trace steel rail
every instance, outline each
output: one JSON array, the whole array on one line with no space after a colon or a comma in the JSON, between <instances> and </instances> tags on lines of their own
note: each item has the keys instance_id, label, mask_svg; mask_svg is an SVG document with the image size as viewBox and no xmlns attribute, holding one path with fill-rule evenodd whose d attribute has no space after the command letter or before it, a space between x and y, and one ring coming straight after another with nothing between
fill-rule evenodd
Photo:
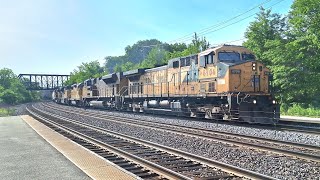
<instances>
[{"instance_id":1,"label":"steel rail","mask_svg":"<svg viewBox=\"0 0 320 180\"><path fill-rule=\"evenodd\" d=\"M142 165L148 169L150 169L155 172L167 178L174 179L190 180L192 179L183 175L161 166L152 162L146 160L135 155L129 153L117 148L105 143L88 136L82 133L76 131L72 129L60 124L50 120L38 114L27 108L27 111L34 116L55 126L73 135L92 143L96 145L109 150L120 156L125 157L125 158Z\"/></svg>"},{"instance_id":2,"label":"steel rail","mask_svg":"<svg viewBox=\"0 0 320 180\"><path fill-rule=\"evenodd\" d=\"M79 114L88 117L92 117L103 120L111 121L119 123L124 123L139 126L156 129L160 129L168 131L173 133L177 133L187 135L214 140L231 144L235 144L239 146L247 146L266 151L272 151L278 153L296 157L299 157L304 159L309 160L320 162L320 156L316 155L298 152L262 145L253 144L225 138L220 138L213 135L211 130L209 130L198 128L194 128L183 126L175 125L171 125L163 123L153 122L147 121L149 122L139 120L139 122L132 122L132 118L118 117L106 115L102 116L91 113L85 112L78 113ZM222 135L233 136L239 138L250 139L283 145L309 149L313 150L320 151L320 147L308 145L289 142L285 142L281 141L262 138L249 136L236 135L236 134L220 132L213 131L213 133ZM189 131L194 130L209 133L211 134L202 134ZM69 113L76 113L70 111L64 110L57 108L54 109L62 111ZM172 127L177 127L185 130L172 129ZM160 127L155 125L167 126L165 127ZM109 119L105 119L106 116Z\"/></svg>"},{"instance_id":3,"label":"steel rail","mask_svg":"<svg viewBox=\"0 0 320 180\"><path fill-rule=\"evenodd\" d=\"M244 177L252 179L277 179L272 177L252 171L238 167L228 164L207 158L179 150L147 141L143 140L133 137L116 132L97 127L89 124L73 120L69 118L64 117L37 109L38 110L53 117L60 118L61 118L70 122L89 127L98 131L99 131L110 134L117 137L130 141L138 142L138 143L154 148L162 150L167 152L193 160L209 166L217 168L222 170L236 175L240 177Z\"/></svg>"}]
</instances>

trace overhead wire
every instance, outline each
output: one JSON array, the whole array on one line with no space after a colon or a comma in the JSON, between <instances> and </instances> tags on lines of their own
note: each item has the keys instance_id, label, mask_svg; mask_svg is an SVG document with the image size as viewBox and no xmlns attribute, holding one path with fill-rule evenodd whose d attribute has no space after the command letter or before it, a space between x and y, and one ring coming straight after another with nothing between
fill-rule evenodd
<instances>
[{"instance_id":1,"label":"overhead wire","mask_svg":"<svg viewBox=\"0 0 320 180\"><path fill-rule=\"evenodd\" d=\"M272 0L267 0L253 7L246 11L235 16L231 18L221 22L205 28L198 31L198 33L202 33L207 31L213 28L219 27L220 26L241 16L261 6L262 5L267 3L271 1ZM180 40L187 38L185 37L189 38L189 36L193 36L194 33L189 33L191 34L188 34L180 38L170 41L169 40L169 44L171 42L182 41Z\"/></svg>"},{"instance_id":2,"label":"overhead wire","mask_svg":"<svg viewBox=\"0 0 320 180\"><path fill-rule=\"evenodd\" d=\"M213 29L210 31L208 31L204 33L199 33L196 35L203 36L207 34L209 34L220 30L230 26L234 24L238 23L255 15L257 14L255 13L252 14L243 18L239 20L226 25L219 28ZM278 4L283 1L285 0L280 0L275 3L271 5L267 8L265 9L270 9L274 6ZM192 36L187 39L182 40L184 41L180 41L182 44L182 42L186 42L191 40L195 37Z\"/></svg>"},{"instance_id":3,"label":"overhead wire","mask_svg":"<svg viewBox=\"0 0 320 180\"><path fill-rule=\"evenodd\" d=\"M243 13L242 13L227 20L217 24L203 29L198 32L197 35L202 36L215 32L230 26L240 22L253 16L257 14L255 13L254 13L241 19L240 19L229 24L227 23L231 21L232 21L245 14L259 7L263 4L265 4L273 0L267 0L252 8L251 8ZM189 35L188 33L188 37L181 39L183 38L179 38L176 40L169 41L168 45L169 44L178 43L184 43L189 41L193 39L194 37L194 33L190 33ZM280 0L275 3L266 8L266 9L270 9L274 6L285 0ZM223 44L240 41L240 40L244 40L246 38L243 38L239 40L234 40L227 42L221 44ZM144 47L152 47L161 46L161 44L154 44L156 45L141 46ZM221 26L225 24L227 25L223 26ZM177 41L178 40L180 41Z\"/></svg>"}]
</instances>

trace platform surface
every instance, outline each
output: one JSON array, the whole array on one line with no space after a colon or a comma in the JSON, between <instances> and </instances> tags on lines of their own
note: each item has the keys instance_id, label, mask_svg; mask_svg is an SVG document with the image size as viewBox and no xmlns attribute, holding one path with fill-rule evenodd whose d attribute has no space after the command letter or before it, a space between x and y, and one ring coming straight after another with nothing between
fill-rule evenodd
<instances>
[{"instance_id":1,"label":"platform surface","mask_svg":"<svg viewBox=\"0 0 320 180\"><path fill-rule=\"evenodd\" d=\"M82 180L91 179L83 172L53 147L42 138L18 116L14 116L12 117L0 117L0 179L6 180L7 179L58 179L78 179Z\"/></svg>"},{"instance_id":2,"label":"platform surface","mask_svg":"<svg viewBox=\"0 0 320 180\"><path fill-rule=\"evenodd\" d=\"M48 127L36 120L30 116L25 115L21 117L22 119L50 144L55 148L69 160L78 167L90 177L93 179L102 180L127 180L142 179L135 175L121 168L115 164L109 161L87 149L54 131Z\"/></svg>"},{"instance_id":3,"label":"platform surface","mask_svg":"<svg viewBox=\"0 0 320 180\"><path fill-rule=\"evenodd\" d=\"M285 121L300 122L311 123L315 123L320 124L320 118L305 117L291 116L281 116L280 119L280 121Z\"/></svg>"}]
</instances>

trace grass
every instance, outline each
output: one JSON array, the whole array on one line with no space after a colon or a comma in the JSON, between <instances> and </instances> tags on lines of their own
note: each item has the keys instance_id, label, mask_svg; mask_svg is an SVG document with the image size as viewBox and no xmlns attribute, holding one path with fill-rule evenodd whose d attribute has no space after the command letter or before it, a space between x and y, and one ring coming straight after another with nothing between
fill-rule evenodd
<instances>
[{"instance_id":1,"label":"grass","mask_svg":"<svg viewBox=\"0 0 320 180\"><path fill-rule=\"evenodd\" d=\"M10 108L0 108L0 117L7 116L12 116L14 114L15 110Z\"/></svg>"},{"instance_id":2,"label":"grass","mask_svg":"<svg viewBox=\"0 0 320 180\"><path fill-rule=\"evenodd\" d=\"M312 117L320 118L320 108L316 108L312 107L305 108L297 104L292 104L294 105L290 107L286 107L282 106L281 109L281 115L297 116Z\"/></svg>"}]
</instances>

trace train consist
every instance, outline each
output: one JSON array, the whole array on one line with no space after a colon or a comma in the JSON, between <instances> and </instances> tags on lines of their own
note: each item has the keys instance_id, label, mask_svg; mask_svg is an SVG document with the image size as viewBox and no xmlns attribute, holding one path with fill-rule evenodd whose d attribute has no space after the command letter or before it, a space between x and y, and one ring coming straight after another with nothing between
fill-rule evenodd
<instances>
[{"instance_id":1,"label":"train consist","mask_svg":"<svg viewBox=\"0 0 320 180\"><path fill-rule=\"evenodd\" d=\"M231 45L222 45L217 47L206 50L201 53L169 60L167 65L149 69L138 69L125 72L114 73L103 76L99 78L89 79L79 84L63 87L58 89L53 92L53 100L58 103L79 106L120 110L149 113L170 114L185 116L219 120L229 120L263 124L273 124L277 123L280 117L279 106L271 92L271 87L272 77L268 68L260 62L255 60L255 56L246 47Z\"/></svg>"}]
</instances>

